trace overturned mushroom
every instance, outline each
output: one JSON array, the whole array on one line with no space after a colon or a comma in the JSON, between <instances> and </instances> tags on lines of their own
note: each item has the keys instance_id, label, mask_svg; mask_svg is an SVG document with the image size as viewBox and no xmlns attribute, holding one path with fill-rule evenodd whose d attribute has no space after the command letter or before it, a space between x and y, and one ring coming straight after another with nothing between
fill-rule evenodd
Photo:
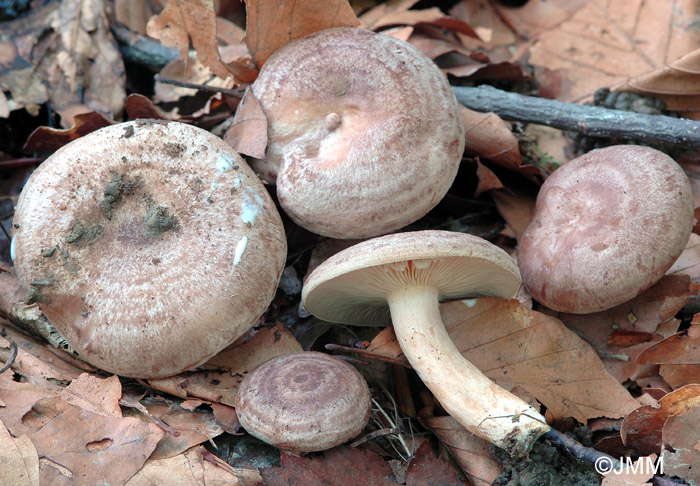
<instances>
[{"instance_id":1,"label":"overturned mushroom","mask_svg":"<svg viewBox=\"0 0 700 486\"><path fill-rule=\"evenodd\" d=\"M527 451L538 437L549 429L543 417L529 404L495 384L462 356L448 335L440 317L439 302L443 300L489 296L512 297L521 285L517 267L503 250L480 238L466 234L441 231L422 231L395 234L362 242L331 257L314 270L305 282L302 294L304 307L318 317L333 322L362 325L383 325L392 322L399 343L406 357L421 378L449 414L471 432L515 454Z\"/></svg>"},{"instance_id":2,"label":"overturned mushroom","mask_svg":"<svg viewBox=\"0 0 700 486\"><path fill-rule=\"evenodd\" d=\"M266 179L277 184L277 194L282 207L296 223L316 233L337 238L358 238L380 235L400 228L422 217L442 199L455 177L464 147L464 129L458 104L445 76L430 58L408 43L363 29L346 27L323 30L296 40L282 47L267 60L252 88L268 120L268 145L265 159L254 163L254 168Z\"/></svg>"},{"instance_id":3,"label":"overturned mushroom","mask_svg":"<svg viewBox=\"0 0 700 486\"><path fill-rule=\"evenodd\" d=\"M694 219L693 196L688 178L678 164L666 154L647 146L619 145L592 151L558 168L542 185L537 199L535 215L519 243L518 262L525 286L535 300L555 310L573 313L597 312L626 302L659 280L680 255L689 239Z\"/></svg>"},{"instance_id":4,"label":"overturned mushroom","mask_svg":"<svg viewBox=\"0 0 700 486\"><path fill-rule=\"evenodd\" d=\"M242 426L252 435L268 443L290 452L301 453L325 450L341 444L358 434L367 424L370 413L370 394L367 384L358 371L346 362L323 353L313 352L305 352L276 357L264 363L247 375L239 386L236 407L236 411Z\"/></svg>"},{"instance_id":5,"label":"overturned mushroom","mask_svg":"<svg viewBox=\"0 0 700 486\"><path fill-rule=\"evenodd\" d=\"M209 132L184 124L142 120L110 126L82 137L55 152L32 175L21 194L15 211L13 245L15 268L28 302L36 302L67 342L88 363L111 372L134 377L164 377L198 365L235 340L254 324L274 296L286 255L286 243L279 215L264 187L238 154Z\"/></svg>"}]
</instances>

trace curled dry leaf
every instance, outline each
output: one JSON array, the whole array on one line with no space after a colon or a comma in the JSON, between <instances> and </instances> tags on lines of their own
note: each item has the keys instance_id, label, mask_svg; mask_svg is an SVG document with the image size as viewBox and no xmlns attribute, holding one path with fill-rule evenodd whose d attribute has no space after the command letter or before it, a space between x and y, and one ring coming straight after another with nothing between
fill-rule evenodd
<instances>
[{"instance_id":1,"label":"curled dry leaf","mask_svg":"<svg viewBox=\"0 0 700 486\"><path fill-rule=\"evenodd\" d=\"M631 91L662 99L666 104L667 109L686 113L684 116L696 118L691 112L700 112L700 72L698 68L700 61L700 49L696 49L665 66L629 79L619 90L624 91Z\"/></svg>"},{"instance_id":2,"label":"curled dry leaf","mask_svg":"<svg viewBox=\"0 0 700 486\"><path fill-rule=\"evenodd\" d=\"M227 131L224 137L224 141L230 145L234 150L240 154L249 156L261 159L265 157L265 152L268 140L267 133L267 119L258 100L250 89L246 90L237 109L231 126Z\"/></svg>"},{"instance_id":3,"label":"curled dry leaf","mask_svg":"<svg viewBox=\"0 0 700 486\"><path fill-rule=\"evenodd\" d=\"M477 198L484 192L503 188L503 185L497 176L477 159L476 160L477 167L476 170L478 181L477 187L474 194L474 198Z\"/></svg>"},{"instance_id":4,"label":"curled dry leaf","mask_svg":"<svg viewBox=\"0 0 700 486\"><path fill-rule=\"evenodd\" d=\"M469 479L474 486L490 486L502 472L502 466L494 456L491 444L475 435L469 432L450 416L428 418L423 420L425 424L448 448L464 472L468 475Z\"/></svg>"},{"instance_id":5,"label":"curled dry leaf","mask_svg":"<svg viewBox=\"0 0 700 486\"><path fill-rule=\"evenodd\" d=\"M72 141L82 136L115 123L103 115L94 111L92 112L79 114L74 117L74 125L69 129L58 129L45 126L39 127L32 132L24 145L23 150L30 152L52 152Z\"/></svg>"},{"instance_id":6,"label":"curled dry leaf","mask_svg":"<svg viewBox=\"0 0 700 486\"><path fill-rule=\"evenodd\" d=\"M633 447L640 455L658 454L661 450L662 442L662 433L664 425L670 417L684 414L692 408L700 406L700 385L695 384L685 386L666 395L659 400L659 407L643 406L630 413L623 421L620 432L624 443L629 447Z\"/></svg>"},{"instance_id":7,"label":"curled dry leaf","mask_svg":"<svg viewBox=\"0 0 700 486\"><path fill-rule=\"evenodd\" d=\"M273 52L289 42L317 31L333 27L352 26L358 26L359 22L348 2L344 0L301 0L281 3L275 0L246 0L246 42L256 64L260 68Z\"/></svg>"},{"instance_id":8,"label":"curled dry leaf","mask_svg":"<svg viewBox=\"0 0 700 486\"><path fill-rule=\"evenodd\" d=\"M661 455L664 468L664 475L682 477L688 484L700 484L700 405L692 407L681 414L670 416L664 425L662 433L663 441L663 449Z\"/></svg>"},{"instance_id":9,"label":"curled dry leaf","mask_svg":"<svg viewBox=\"0 0 700 486\"><path fill-rule=\"evenodd\" d=\"M466 138L465 151L467 155L474 156L485 159L512 170L518 170L523 163L518 146L518 141L510 129L509 125L493 113L481 113L473 111L461 106L462 119L466 130Z\"/></svg>"}]
</instances>

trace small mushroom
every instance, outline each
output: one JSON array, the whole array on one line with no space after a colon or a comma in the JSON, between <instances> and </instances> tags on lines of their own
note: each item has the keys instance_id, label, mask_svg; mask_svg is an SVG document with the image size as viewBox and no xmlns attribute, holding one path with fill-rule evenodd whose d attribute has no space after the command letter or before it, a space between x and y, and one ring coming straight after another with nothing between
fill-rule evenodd
<instances>
[{"instance_id":1,"label":"small mushroom","mask_svg":"<svg viewBox=\"0 0 700 486\"><path fill-rule=\"evenodd\" d=\"M648 147L629 145L619 145L592 151L558 168L543 184L537 198L535 214L519 243L518 261L525 287L535 300L554 310L580 314L601 311L626 302L658 281L673 264L688 243L694 220L694 202L689 180L678 164L666 154Z\"/></svg>"},{"instance_id":2,"label":"small mushroom","mask_svg":"<svg viewBox=\"0 0 700 486\"><path fill-rule=\"evenodd\" d=\"M465 133L459 106L445 76L430 58L408 43L360 28L343 27L319 31L286 44L266 61L251 89L268 119L268 145L265 158L252 164L261 176L277 185L277 195L282 208L296 223L316 233L337 238L362 238L384 234L402 227L422 217L441 200L454 180L463 153Z\"/></svg>"},{"instance_id":3,"label":"small mushroom","mask_svg":"<svg viewBox=\"0 0 700 486\"><path fill-rule=\"evenodd\" d=\"M239 155L217 137L204 130L180 123L139 120L107 127L77 139L54 153L32 174L19 197L14 218L14 265L21 286L76 352L90 364L113 373L142 378L169 376L202 363L242 335L257 321L274 296L286 256L285 235L278 212L261 182Z\"/></svg>"},{"instance_id":4,"label":"small mushroom","mask_svg":"<svg viewBox=\"0 0 700 486\"><path fill-rule=\"evenodd\" d=\"M371 408L371 397L367 384L358 371L348 363L323 353L313 352L302 352L274 358L262 364L247 375L239 386L236 405L236 411L241 424L247 432L265 442L294 453L301 453L325 450L341 444L360 433L368 422Z\"/></svg>"},{"instance_id":5,"label":"small mushroom","mask_svg":"<svg viewBox=\"0 0 700 486\"><path fill-rule=\"evenodd\" d=\"M304 307L319 318L332 322L361 325L387 325L391 320L399 343L407 359L423 381L450 415L471 432L514 454L526 452L538 437L549 429L543 417L529 404L495 384L461 354L448 335L441 319L439 301L487 296L513 297L520 286L520 277L517 266L503 250L480 238L466 234L442 231L421 231L394 234L365 241L333 255L313 271L304 284L302 295Z\"/></svg>"}]
</instances>

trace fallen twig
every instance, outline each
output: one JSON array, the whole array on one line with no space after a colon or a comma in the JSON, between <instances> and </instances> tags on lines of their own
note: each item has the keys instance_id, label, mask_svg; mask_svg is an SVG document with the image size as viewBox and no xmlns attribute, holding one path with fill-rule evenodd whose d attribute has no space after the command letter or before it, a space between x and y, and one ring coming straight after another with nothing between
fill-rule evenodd
<instances>
[{"instance_id":1,"label":"fallen twig","mask_svg":"<svg viewBox=\"0 0 700 486\"><path fill-rule=\"evenodd\" d=\"M594 106L580 105L503 91L489 86L482 86L474 88L453 86L452 88L459 102L466 107L479 112L493 112L505 119L509 120L534 123L568 131L575 131L588 136L620 138L652 143L670 143L676 146L692 149L700 149L700 123L692 120L659 115L649 115Z\"/></svg>"},{"instance_id":2,"label":"fallen twig","mask_svg":"<svg viewBox=\"0 0 700 486\"><path fill-rule=\"evenodd\" d=\"M10 351L9 356L4 365L0 369L0 375L9 369L10 369L16 358L18 354L18 347L15 341L6 333L4 328L0 334L7 339L10 345Z\"/></svg>"}]
</instances>

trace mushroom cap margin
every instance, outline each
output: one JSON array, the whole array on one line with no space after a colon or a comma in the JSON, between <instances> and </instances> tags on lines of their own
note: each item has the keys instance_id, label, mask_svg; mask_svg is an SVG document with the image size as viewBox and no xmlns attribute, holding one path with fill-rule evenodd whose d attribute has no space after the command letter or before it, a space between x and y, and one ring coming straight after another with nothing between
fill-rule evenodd
<instances>
[{"instance_id":1,"label":"mushroom cap margin","mask_svg":"<svg viewBox=\"0 0 700 486\"><path fill-rule=\"evenodd\" d=\"M360 325L386 325L391 322L387 296L391 291L406 285L437 286L440 300L450 300L491 296L510 298L518 291L521 281L517 266L504 250L483 239L469 234L445 231L429 230L393 234L364 241L334 255L317 267L308 277L302 290L302 302L306 309L317 317L332 322Z\"/></svg>"}]
</instances>

